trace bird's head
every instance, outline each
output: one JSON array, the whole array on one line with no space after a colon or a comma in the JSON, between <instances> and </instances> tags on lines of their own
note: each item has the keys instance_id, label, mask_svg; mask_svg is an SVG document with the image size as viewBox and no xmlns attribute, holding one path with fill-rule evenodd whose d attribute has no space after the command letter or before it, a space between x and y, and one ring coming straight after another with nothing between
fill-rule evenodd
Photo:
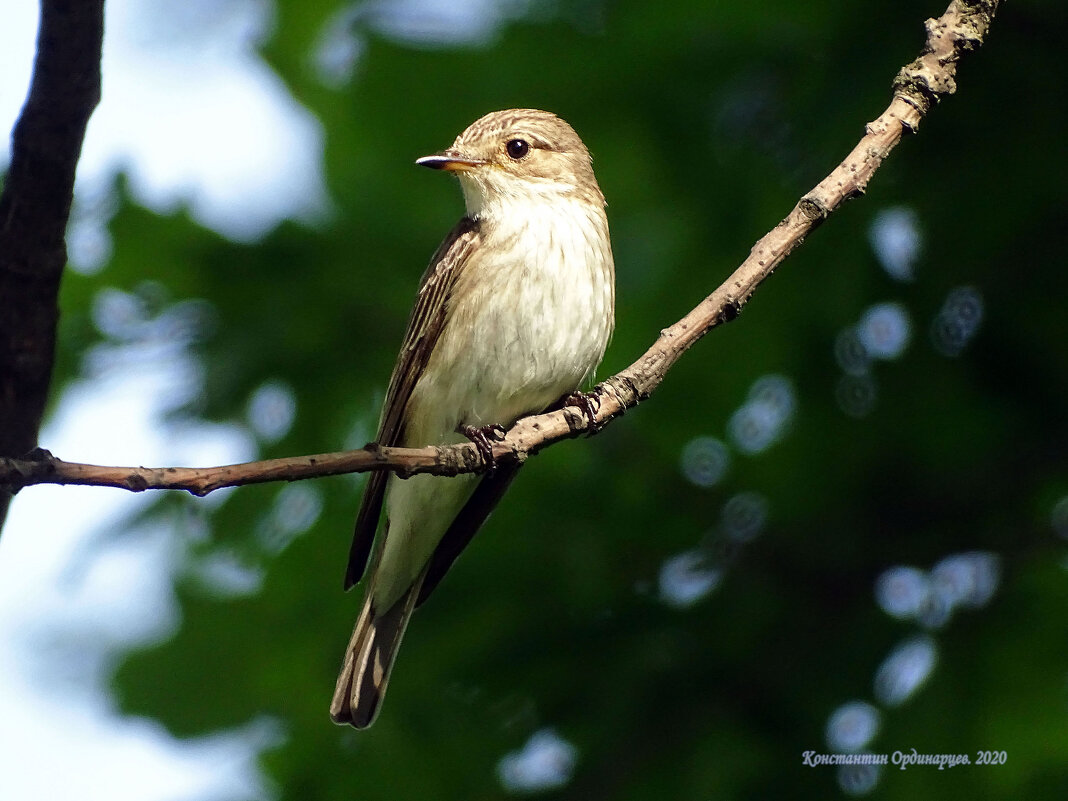
<instances>
[{"instance_id":1,"label":"bird's head","mask_svg":"<svg viewBox=\"0 0 1068 801\"><path fill-rule=\"evenodd\" d=\"M417 159L417 165L454 172L460 179L469 215L477 217L506 208L515 203L529 203L540 199L549 200L560 196L575 197L604 205L604 200L594 176L589 152L572 127L554 114L534 109L511 109L490 113L477 120L458 136L452 146L441 153Z\"/></svg>"}]
</instances>

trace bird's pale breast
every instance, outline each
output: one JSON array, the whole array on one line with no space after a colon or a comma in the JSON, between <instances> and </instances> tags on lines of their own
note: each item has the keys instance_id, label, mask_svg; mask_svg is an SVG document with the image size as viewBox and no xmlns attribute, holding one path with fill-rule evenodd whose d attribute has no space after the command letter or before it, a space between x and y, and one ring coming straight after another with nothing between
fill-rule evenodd
<instances>
[{"instance_id":1,"label":"bird's pale breast","mask_svg":"<svg viewBox=\"0 0 1068 801\"><path fill-rule=\"evenodd\" d=\"M411 398L404 444L412 446L462 441L457 426L509 425L523 415L540 411L590 378L601 360L613 329L614 286L613 265L604 210L598 205L558 198L551 202L525 203L521 214L508 215L504 224L483 224L478 252L465 264L450 297L447 322ZM444 479L423 475L404 481L390 477L386 502L391 534L383 556L376 595L387 604L414 579L478 481L475 475Z\"/></svg>"},{"instance_id":2,"label":"bird's pale breast","mask_svg":"<svg viewBox=\"0 0 1068 801\"><path fill-rule=\"evenodd\" d=\"M525 206L525 213L482 228L483 238L477 253L461 273L451 297L448 322L416 393L433 399L433 405L443 413L425 434L447 434L461 424L481 426L496 423L506 426L524 414L540 411L590 377L604 354L613 326L613 267L603 209L573 200L556 199Z\"/></svg>"}]
</instances>

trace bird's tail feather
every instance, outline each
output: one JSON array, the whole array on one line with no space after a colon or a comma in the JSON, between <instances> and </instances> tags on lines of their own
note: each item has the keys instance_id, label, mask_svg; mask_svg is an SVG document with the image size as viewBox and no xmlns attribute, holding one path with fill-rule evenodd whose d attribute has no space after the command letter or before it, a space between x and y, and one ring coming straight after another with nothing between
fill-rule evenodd
<instances>
[{"instance_id":1,"label":"bird's tail feather","mask_svg":"<svg viewBox=\"0 0 1068 801\"><path fill-rule=\"evenodd\" d=\"M381 706L395 658L418 597L425 571L385 613L380 614L373 604L373 593L369 591L348 646L330 707L331 718L337 723L354 725L358 729L366 728L372 724Z\"/></svg>"}]
</instances>

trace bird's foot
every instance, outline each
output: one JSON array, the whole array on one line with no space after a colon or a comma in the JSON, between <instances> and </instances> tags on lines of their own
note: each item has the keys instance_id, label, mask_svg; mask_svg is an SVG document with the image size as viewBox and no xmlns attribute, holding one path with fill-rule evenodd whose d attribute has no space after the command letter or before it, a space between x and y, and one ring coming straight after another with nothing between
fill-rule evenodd
<instances>
[{"instance_id":1,"label":"bird's foot","mask_svg":"<svg viewBox=\"0 0 1068 801\"><path fill-rule=\"evenodd\" d=\"M596 413L600 406L600 397L595 393L584 393L580 391L576 391L567 395L563 401L563 406L574 406L581 410L586 420L586 425L587 436L591 436L601 429L596 417Z\"/></svg>"},{"instance_id":2,"label":"bird's foot","mask_svg":"<svg viewBox=\"0 0 1068 801\"><path fill-rule=\"evenodd\" d=\"M496 471L496 462L491 441L503 441L507 434L506 430L498 424L493 424L480 427L468 425L462 425L458 427L458 431L470 440L475 446L487 467L486 474L491 477Z\"/></svg>"}]
</instances>

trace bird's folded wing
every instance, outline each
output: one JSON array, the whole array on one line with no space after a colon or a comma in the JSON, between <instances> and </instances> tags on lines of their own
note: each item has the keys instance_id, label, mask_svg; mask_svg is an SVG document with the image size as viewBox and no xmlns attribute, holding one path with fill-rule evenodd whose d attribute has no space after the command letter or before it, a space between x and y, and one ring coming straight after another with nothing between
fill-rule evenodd
<instances>
[{"instance_id":1,"label":"bird's folded wing","mask_svg":"<svg viewBox=\"0 0 1068 801\"><path fill-rule=\"evenodd\" d=\"M396 446L403 440L407 408L413 389L422 374L444 326L449 298L456 281L479 241L479 222L465 216L452 230L436 251L421 281L416 303L409 320L406 334L387 392L376 442L385 446ZM388 471L373 471L368 481L356 522L345 579L345 589L349 589L360 580L366 568L380 517Z\"/></svg>"},{"instance_id":2,"label":"bird's folded wing","mask_svg":"<svg viewBox=\"0 0 1068 801\"><path fill-rule=\"evenodd\" d=\"M518 472L519 464L497 467L493 474L482 479L467 502L452 523L432 555L416 603L417 607L423 603L441 580L459 555L466 547L507 490Z\"/></svg>"}]
</instances>

